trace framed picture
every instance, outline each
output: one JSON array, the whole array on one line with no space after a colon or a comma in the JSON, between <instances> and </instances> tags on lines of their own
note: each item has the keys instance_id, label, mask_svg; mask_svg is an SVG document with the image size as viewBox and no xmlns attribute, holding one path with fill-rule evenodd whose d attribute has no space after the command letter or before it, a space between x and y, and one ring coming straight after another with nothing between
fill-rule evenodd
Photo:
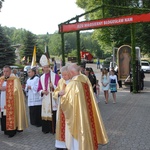
<instances>
[{"instance_id":1,"label":"framed picture","mask_svg":"<svg viewBox=\"0 0 150 150\"><path fill-rule=\"evenodd\" d=\"M126 80L130 74L131 64L131 47L128 45L124 45L118 48L118 79L121 80Z\"/></svg>"}]
</instances>

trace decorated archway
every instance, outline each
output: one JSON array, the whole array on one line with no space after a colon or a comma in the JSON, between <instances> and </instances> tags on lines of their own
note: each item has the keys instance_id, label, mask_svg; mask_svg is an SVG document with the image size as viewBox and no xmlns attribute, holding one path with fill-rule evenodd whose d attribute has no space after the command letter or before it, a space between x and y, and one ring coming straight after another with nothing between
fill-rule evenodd
<instances>
[{"instance_id":1,"label":"decorated archway","mask_svg":"<svg viewBox=\"0 0 150 150\"><path fill-rule=\"evenodd\" d=\"M118 6L112 6L119 9L128 9L128 10L133 13L131 15L123 16L119 16L111 18L104 18L96 20L87 21L79 22L79 18L89 13L91 13L100 9L103 9L104 7L104 5L101 6L96 8L90 11L86 12L67 21L63 23L59 24L59 33L61 34L62 44L62 64L65 65L65 61L64 44L64 33L75 32L76 32L77 38L77 52L78 64L82 63L81 62L80 55L80 31L83 30L96 29L106 27L116 26L126 24L131 24L130 29L131 27L131 51L132 61L131 59L132 64L133 86L133 92L135 93L137 92L136 87L135 73L136 63L135 41L135 24L138 23L150 22L150 9L132 8L122 7ZM138 14L134 14L135 9L140 11L143 13ZM105 7L109 7L107 8L113 7L111 6L106 6L105 4ZM69 23L73 21L75 21L75 23ZM147 13L144 13L142 12L146 12Z\"/></svg>"}]
</instances>

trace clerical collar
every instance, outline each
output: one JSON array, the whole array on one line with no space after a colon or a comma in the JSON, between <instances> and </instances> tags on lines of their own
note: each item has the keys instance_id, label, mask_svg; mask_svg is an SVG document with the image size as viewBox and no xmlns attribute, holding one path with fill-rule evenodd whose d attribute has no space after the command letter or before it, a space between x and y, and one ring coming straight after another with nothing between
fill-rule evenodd
<instances>
[{"instance_id":1,"label":"clerical collar","mask_svg":"<svg viewBox=\"0 0 150 150\"><path fill-rule=\"evenodd\" d=\"M50 74L52 72L48 71L50 72L44 73L46 74Z\"/></svg>"},{"instance_id":2,"label":"clerical collar","mask_svg":"<svg viewBox=\"0 0 150 150\"><path fill-rule=\"evenodd\" d=\"M34 79L35 75L34 76L30 78L30 80Z\"/></svg>"},{"instance_id":3,"label":"clerical collar","mask_svg":"<svg viewBox=\"0 0 150 150\"><path fill-rule=\"evenodd\" d=\"M4 80L7 81L7 79L10 77L4 77Z\"/></svg>"},{"instance_id":4,"label":"clerical collar","mask_svg":"<svg viewBox=\"0 0 150 150\"><path fill-rule=\"evenodd\" d=\"M67 85L70 81L70 78L69 80L66 80L65 82Z\"/></svg>"}]
</instances>

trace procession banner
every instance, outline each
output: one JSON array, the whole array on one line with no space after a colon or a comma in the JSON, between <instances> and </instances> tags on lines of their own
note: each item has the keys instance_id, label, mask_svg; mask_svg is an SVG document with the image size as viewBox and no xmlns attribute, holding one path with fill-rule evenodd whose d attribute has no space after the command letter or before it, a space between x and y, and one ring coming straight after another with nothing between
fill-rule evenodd
<instances>
[{"instance_id":1,"label":"procession banner","mask_svg":"<svg viewBox=\"0 0 150 150\"><path fill-rule=\"evenodd\" d=\"M115 18L111 18L96 20L87 21L68 24L62 24L59 26L59 30L60 34L61 32L65 33L66 32L70 32L82 30L94 29L102 27L110 26L114 26L118 25L127 24L143 22L150 22L150 13L146 13L146 14L133 15L117 17Z\"/></svg>"}]
</instances>

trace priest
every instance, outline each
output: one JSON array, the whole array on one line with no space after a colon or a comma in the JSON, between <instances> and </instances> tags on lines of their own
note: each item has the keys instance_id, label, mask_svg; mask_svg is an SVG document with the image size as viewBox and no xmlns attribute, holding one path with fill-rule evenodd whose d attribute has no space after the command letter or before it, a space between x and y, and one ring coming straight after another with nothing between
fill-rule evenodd
<instances>
[{"instance_id":1,"label":"priest","mask_svg":"<svg viewBox=\"0 0 150 150\"><path fill-rule=\"evenodd\" d=\"M68 68L69 73L71 78L70 82L67 85L65 89L65 95L62 96L60 105L65 117L66 126L65 129L65 141L67 149L72 150L86 150L84 149L93 150L98 150L98 144L106 144L108 143L108 139L106 131L103 123L97 103L96 103L94 94L93 89L89 80L86 76L80 73L80 67L75 64L70 64Z\"/></svg>"},{"instance_id":2,"label":"priest","mask_svg":"<svg viewBox=\"0 0 150 150\"><path fill-rule=\"evenodd\" d=\"M58 74L54 73L50 68L50 60L45 56L47 55L42 55L40 59L40 63L42 67L43 73L43 74L40 78L38 86L38 91L42 99L42 111L41 116L42 114L42 132L46 134L46 133L50 133L49 132L54 134L55 133L56 123L56 113L58 105L58 101L53 99L52 95L54 90L55 89L60 78Z\"/></svg>"},{"instance_id":3,"label":"priest","mask_svg":"<svg viewBox=\"0 0 150 150\"><path fill-rule=\"evenodd\" d=\"M15 75L11 73L11 67L7 65L3 67L3 75L0 79L0 107L1 125L1 130L5 132L3 133L9 136L7 137L12 137L16 135L17 131L19 132L24 130L24 129L28 127L26 112L24 95L21 84L19 80Z\"/></svg>"},{"instance_id":4,"label":"priest","mask_svg":"<svg viewBox=\"0 0 150 150\"><path fill-rule=\"evenodd\" d=\"M68 71L68 67L67 66L63 66L60 70L62 78L59 81L57 86L55 90L54 89L53 97L55 100L59 99L59 103L57 113L56 130L56 137L55 146L57 149L58 150L66 150L65 135L65 117L60 106L61 97L65 94L65 88L67 84L68 84L70 80L70 76Z\"/></svg>"}]
</instances>

